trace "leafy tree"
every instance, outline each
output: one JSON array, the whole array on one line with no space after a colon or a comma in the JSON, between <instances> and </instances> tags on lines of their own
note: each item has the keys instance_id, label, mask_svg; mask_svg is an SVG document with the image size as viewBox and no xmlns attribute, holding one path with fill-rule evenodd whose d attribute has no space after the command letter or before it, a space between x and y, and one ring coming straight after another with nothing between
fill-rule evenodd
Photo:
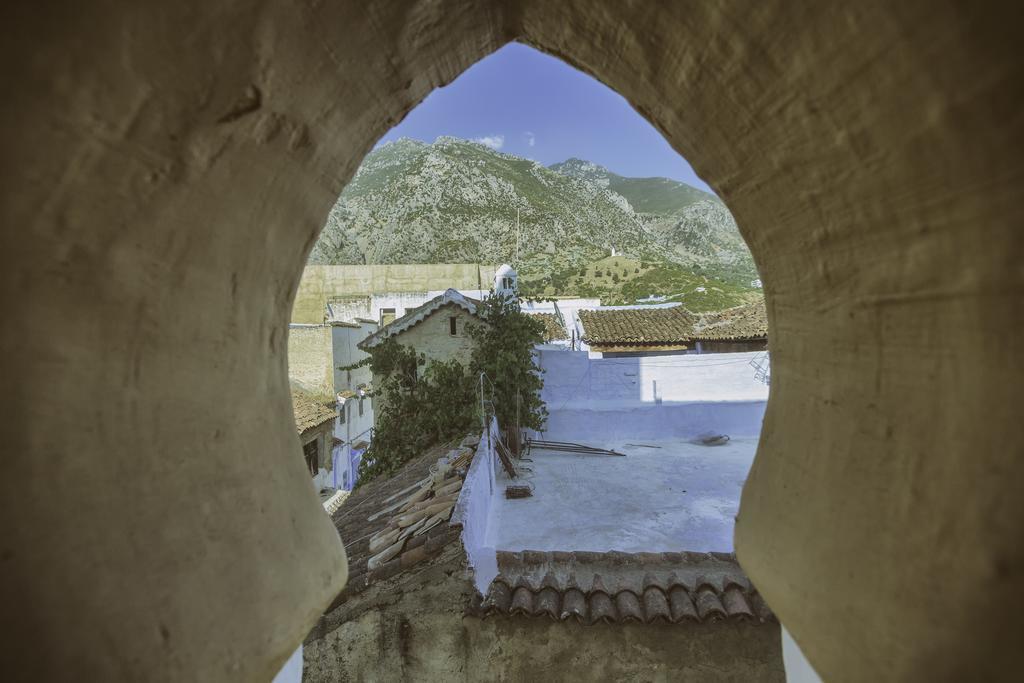
<instances>
[{"instance_id":1,"label":"leafy tree","mask_svg":"<svg viewBox=\"0 0 1024 683\"><path fill-rule=\"evenodd\" d=\"M363 483L377 476L388 476L429 447L461 435L480 424L480 372L485 373L484 388L487 399L492 400L501 429L507 430L515 426L518 408L519 424L526 428L541 429L547 414L540 393L543 381L533 361L533 348L544 340L544 324L521 312L518 302L492 294L478 306L479 323L469 323L465 329L475 343L468 368L457 361L429 361L414 349L400 344L392 336L370 350L369 365L375 379L375 434L360 468L359 482Z\"/></svg>"},{"instance_id":2,"label":"leafy tree","mask_svg":"<svg viewBox=\"0 0 1024 683\"><path fill-rule=\"evenodd\" d=\"M532 429L542 429L548 413L540 394L544 382L534 360L534 346L544 342L544 326L541 321L523 313L517 300L496 295L484 299L478 309L478 314L483 322L467 325L467 332L475 341L470 366L473 376L486 375L485 392L493 392L494 409L501 429L506 430L516 425L517 411L520 426Z\"/></svg>"},{"instance_id":3,"label":"leafy tree","mask_svg":"<svg viewBox=\"0 0 1024 683\"><path fill-rule=\"evenodd\" d=\"M464 366L456 361L428 361L412 348L401 345L393 338L389 338L371 351L370 367L378 384L374 391L376 420L375 434L360 468L360 484L380 475L389 475L428 447L464 433L478 421L475 396L475 382Z\"/></svg>"}]
</instances>

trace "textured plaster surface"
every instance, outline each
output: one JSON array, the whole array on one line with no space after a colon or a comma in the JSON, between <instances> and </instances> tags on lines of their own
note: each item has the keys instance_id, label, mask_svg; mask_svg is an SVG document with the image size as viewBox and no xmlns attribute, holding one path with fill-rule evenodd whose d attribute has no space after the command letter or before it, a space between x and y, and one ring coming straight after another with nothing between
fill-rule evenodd
<instances>
[{"instance_id":1,"label":"textured plaster surface","mask_svg":"<svg viewBox=\"0 0 1024 683\"><path fill-rule=\"evenodd\" d=\"M522 481L534 487L532 497L517 499L504 498L504 487L511 483L503 472L499 472L492 546L499 550L580 550L600 552L733 551L733 528L741 490L755 453L757 439L735 439L722 446L709 447L680 440L644 439L645 447L619 442L596 442L577 432L575 441L623 452L626 456L583 455L534 449L529 455L531 472L523 474Z\"/></svg>"},{"instance_id":2,"label":"textured plaster surface","mask_svg":"<svg viewBox=\"0 0 1024 683\"><path fill-rule=\"evenodd\" d=\"M341 545L308 485L291 422L286 369L287 325L304 261L339 191L375 141L424 97L506 42L517 38L562 58L617 90L679 150L733 211L765 281L774 378L758 455L743 493L736 541L744 568L825 680L996 679L1018 673L1024 567L1024 427L1019 414L1024 292L1021 181L1024 174L1019 2L625 3L609 0L278 2L77 3L5 5L0 54L7 101L0 111L3 234L0 238L0 374L5 380L0 438L7 448L0 488L0 516L8 521L2 551L5 667L23 678L56 678L73 669L81 678L269 680L346 579Z\"/></svg>"},{"instance_id":3,"label":"textured plaster surface","mask_svg":"<svg viewBox=\"0 0 1024 683\"><path fill-rule=\"evenodd\" d=\"M474 592L459 544L454 544L420 570L410 570L359 593L321 620L305 643L303 680L309 683L352 681L447 681L473 683L480 681L645 681L735 681L784 682L779 625L718 623L662 626L635 624L602 624L589 626L538 619L497 617L484 620L465 614Z\"/></svg>"},{"instance_id":4,"label":"textured plaster surface","mask_svg":"<svg viewBox=\"0 0 1024 683\"><path fill-rule=\"evenodd\" d=\"M466 324L481 325L480 320L461 307L447 304L429 314L421 321L395 335L395 339L399 344L413 348L429 360L444 361L457 360L467 367L472 356L473 340L466 332ZM456 335L450 335L450 318L456 318Z\"/></svg>"},{"instance_id":5,"label":"textured plaster surface","mask_svg":"<svg viewBox=\"0 0 1024 683\"><path fill-rule=\"evenodd\" d=\"M376 265L309 265L304 268L292 312L292 322L311 323L322 322L325 304L336 298L369 297L389 293L399 299L399 308L407 308L401 301L401 293L442 292L450 287L461 291L487 289L493 284L496 266L481 264L380 264ZM412 306L420 304L432 297L428 296ZM356 313L365 316L369 311ZM379 308L382 303L371 308Z\"/></svg>"},{"instance_id":6,"label":"textured plaster surface","mask_svg":"<svg viewBox=\"0 0 1024 683\"><path fill-rule=\"evenodd\" d=\"M288 370L290 379L299 382L302 387L318 396L333 397L336 391L335 380L333 342L334 331L330 325L290 325L288 332Z\"/></svg>"},{"instance_id":7,"label":"textured plaster surface","mask_svg":"<svg viewBox=\"0 0 1024 683\"><path fill-rule=\"evenodd\" d=\"M635 407L661 402L767 401L769 393L768 386L755 379L755 370L749 363L762 354L750 352L614 358L590 358L586 351L541 350L538 365L545 371L543 397L550 409Z\"/></svg>"}]
</instances>

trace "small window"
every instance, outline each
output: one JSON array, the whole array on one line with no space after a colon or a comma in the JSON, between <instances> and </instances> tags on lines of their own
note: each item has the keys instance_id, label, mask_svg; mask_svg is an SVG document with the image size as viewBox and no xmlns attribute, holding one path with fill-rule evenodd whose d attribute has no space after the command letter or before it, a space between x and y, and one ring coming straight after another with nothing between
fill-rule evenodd
<instances>
[{"instance_id":1,"label":"small window","mask_svg":"<svg viewBox=\"0 0 1024 683\"><path fill-rule=\"evenodd\" d=\"M395 320L396 316L396 308L381 308L380 311L380 326L382 327L386 325Z\"/></svg>"},{"instance_id":2,"label":"small window","mask_svg":"<svg viewBox=\"0 0 1024 683\"><path fill-rule=\"evenodd\" d=\"M303 446L303 452L307 467L312 476L316 476L319 471L319 439L317 438L308 443Z\"/></svg>"},{"instance_id":3,"label":"small window","mask_svg":"<svg viewBox=\"0 0 1024 683\"><path fill-rule=\"evenodd\" d=\"M449 317L449 331L451 336L456 336L458 331L457 328L457 317Z\"/></svg>"},{"instance_id":4,"label":"small window","mask_svg":"<svg viewBox=\"0 0 1024 683\"><path fill-rule=\"evenodd\" d=\"M358 405L359 416L362 417L364 413L364 398L360 397Z\"/></svg>"},{"instance_id":5,"label":"small window","mask_svg":"<svg viewBox=\"0 0 1024 683\"><path fill-rule=\"evenodd\" d=\"M345 403L341 403L339 407L339 424L345 424L346 420L347 402Z\"/></svg>"}]
</instances>

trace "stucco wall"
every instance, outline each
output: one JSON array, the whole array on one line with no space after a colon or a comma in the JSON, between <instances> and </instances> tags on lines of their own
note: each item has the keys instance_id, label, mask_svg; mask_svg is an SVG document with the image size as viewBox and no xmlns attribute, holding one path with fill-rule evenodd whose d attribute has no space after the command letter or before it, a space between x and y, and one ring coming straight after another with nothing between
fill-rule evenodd
<instances>
[{"instance_id":1,"label":"stucco wall","mask_svg":"<svg viewBox=\"0 0 1024 683\"><path fill-rule=\"evenodd\" d=\"M590 358L587 352L560 349L544 349L539 352L538 364L544 371L542 396L551 411L565 408L633 406L658 402L767 401L770 389L755 377L756 369L749 364L760 354L754 352L715 354L694 354L654 357Z\"/></svg>"},{"instance_id":2,"label":"stucco wall","mask_svg":"<svg viewBox=\"0 0 1024 683\"><path fill-rule=\"evenodd\" d=\"M354 321L358 318L381 321L383 311L389 308L395 319L401 317L412 309L420 306L437 296L442 295L448 287L438 290L421 290L405 292L397 291L382 291L362 297L344 297L339 300L333 296L328 301L332 315L328 317L334 320ZM459 288L459 292L465 296L476 299L481 299L488 294L488 290Z\"/></svg>"},{"instance_id":3,"label":"stucco wall","mask_svg":"<svg viewBox=\"0 0 1024 683\"><path fill-rule=\"evenodd\" d=\"M333 486L333 444L332 444L335 421L331 421L312 429L307 430L300 435L300 442L303 446L315 440L318 445L318 470L316 474L310 476L315 490ZM305 464L304 454L302 460Z\"/></svg>"},{"instance_id":4,"label":"stucco wall","mask_svg":"<svg viewBox=\"0 0 1024 683\"><path fill-rule=\"evenodd\" d=\"M0 281L3 474L0 480L0 518L20 520L6 529L0 598L10 674L24 679L89 678L267 680L277 671L346 577L341 543L311 489L298 456L288 392L286 328L306 257L345 183L377 140L431 92L510 40L521 39L603 80L651 122L728 204L763 276L772 341L772 389L758 455L746 485L736 534L739 561L825 680L994 679L1016 674L1024 597L1020 540L1024 535L1024 426L1019 415L1024 300L1021 178L1024 174L1019 3L920 0L825 3L628 3L615 0L533 0L222 3L109 1L95 6L61 0L5 5L0 50L9 99L0 110L0 219Z\"/></svg>"},{"instance_id":5,"label":"stucco wall","mask_svg":"<svg viewBox=\"0 0 1024 683\"><path fill-rule=\"evenodd\" d=\"M354 390L361 384L369 383L371 379L371 373L367 365L349 370L340 370L339 368L354 365L368 357L367 353L358 348L357 344L378 329L375 323L356 323L356 327L348 325L332 325L331 330L331 344L333 357L329 365L333 365L334 391Z\"/></svg>"},{"instance_id":6,"label":"stucco wall","mask_svg":"<svg viewBox=\"0 0 1024 683\"><path fill-rule=\"evenodd\" d=\"M328 325L301 325L290 325L288 332L288 369L289 377L300 382L303 387L322 396L334 397L335 392L335 374L333 370L333 353L332 328Z\"/></svg>"},{"instance_id":7,"label":"stucco wall","mask_svg":"<svg viewBox=\"0 0 1024 683\"><path fill-rule=\"evenodd\" d=\"M721 401L653 404L641 406L565 408L550 410L545 428L538 438L594 445L599 443L648 439L694 438L720 434L736 437L756 437L760 434L766 408L766 401Z\"/></svg>"},{"instance_id":8,"label":"stucco wall","mask_svg":"<svg viewBox=\"0 0 1024 683\"><path fill-rule=\"evenodd\" d=\"M448 288L463 290L486 289L492 285L496 266L483 264L379 264L375 265L309 265L304 268L292 312L292 322L323 323L325 304L334 297L349 297L388 293L442 291Z\"/></svg>"},{"instance_id":9,"label":"stucco wall","mask_svg":"<svg viewBox=\"0 0 1024 683\"><path fill-rule=\"evenodd\" d=\"M425 355L428 360L438 360L442 361L457 360L464 365L468 365L472 354L473 341L466 332L466 323L478 325L483 324L463 308L449 304L433 312L422 321L394 337L399 344L411 347ZM457 335L450 335L449 320L453 316L457 321Z\"/></svg>"},{"instance_id":10,"label":"stucco wall","mask_svg":"<svg viewBox=\"0 0 1024 683\"><path fill-rule=\"evenodd\" d=\"M524 681L691 681L695 683L722 681L777 683L785 680L779 629L776 624L738 625L727 623L664 626L555 623L546 619L506 618L481 619L464 614L475 592L468 578L461 547L455 543L423 569L412 570L362 591L322 620L304 644L304 680L308 683L351 681L505 681L513 683Z\"/></svg>"},{"instance_id":11,"label":"stucco wall","mask_svg":"<svg viewBox=\"0 0 1024 683\"><path fill-rule=\"evenodd\" d=\"M483 595L487 587L498 573L494 534L493 514L495 509L495 497L498 489L496 481L497 455L495 449L499 437L497 421L494 416L483 431L473 459L465 477L459 497L451 518L451 523L462 525L461 541L465 550L468 566L475 587Z\"/></svg>"}]
</instances>

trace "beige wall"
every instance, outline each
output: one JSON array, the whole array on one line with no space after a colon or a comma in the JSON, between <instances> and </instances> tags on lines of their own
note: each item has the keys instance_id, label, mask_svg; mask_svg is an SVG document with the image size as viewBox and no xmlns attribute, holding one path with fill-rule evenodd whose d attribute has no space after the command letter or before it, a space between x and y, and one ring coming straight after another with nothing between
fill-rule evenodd
<instances>
[{"instance_id":1,"label":"beige wall","mask_svg":"<svg viewBox=\"0 0 1024 683\"><path fill-rule=\"evenodd\" d=\"M5 529L0 588L9 677L162 680L269 680L346 579L342 545L310 487L298 451L288 390L286 330L305 260L343 186L378 139L431 92L510 40L523 40L603 80L650 122L727 203L754 255L764 283L772 340L772 387L758 454L744 492L735 539L741 564L815 666L829 681L995 679L1019 673L1024 523L1024 435L1019 406L1024 310L1024 231L1020 3L923 0L845 2L629 3L612 0L375 0L371 2L151 3L111 0L94 6L60 0L6 5L0 52L9 99L0 110L0 278L3 475L0 479L0 519L19 521Z\"/></svg>"},{"instance_id":2,"label":"beige wall","mask_svg":"<svg viewBox=\"0 0 1024 683\"><path fill-rule=\"evenodd\" d=\"M333 397L335 393L335 379L332 331L331 325L290 325L288 333L288 372L291 379L299 381L304 388L321 396Z\"/></svg>"},{"instance_id":3,"label":"beige wall","mask_svg":"<svg viewBox=\"0 0 1024 683\"><path fill-rule=\"evenodd\" d=\"M292 322L313 323L323 322L326 302L335 297L343 298L385 293L420 292L443 290L448 288L463 289L488 289L493 285L494 275L497 266L481 264L381 264L377 265L342 265L338 266L306 265L303 271L292 312Z\"/></svg>"},{"instance_id":4,"label":"beige wall","mask_svg":"<svg viewBox=\"0 0 1024 683\"><path fill-rule=\"evenodd\" d=\"M481 321L459 306L451 304L439 308L422 321L394 337L399 344L411 347L426 356L428 360L438 360L442 361L457 360L464 365L468 366L472 355L473 341L466 332L466 323L481 325ZM449 321L453 316L457 321L457 336L450 335Z\"/></svg>"},{"instance_id":5,"label":"beige wall","mask_svg":"<svg viewBox=\"0 0 1024 683\"><path fill-rule=\"evenodd\" d=\"M449 303L433 312L422 321L394 337L399 344L413 348L426 357L428 365L431 360L444 361L456 360L468 368L472 355L473 341L466 333L466 324L483 324L461 307ZM374 415L379 415L384 408L383 396L375 396L372 400ZM449 320L453 317L457 320L457 335L451 336ZM381 386L382 378L374 376L373 383L376 388ZM423 365L421 372L427 367Z\"/></svg>"},{"instance_id":6,"label":"beige wall","mask_svg":"<svg viewBox=\"0 0 1024 683\"><path fill-rule=\"evenodd\" d=\"M456 542L423 568L415 568L357 594L319 624L303 647L305 683L352 681L466 681L540 682L653 681L783 683L784 679L779 625L726 623L666 625L615 624L581 625L540 619L500 617L484 619L465 615L475 592L462 561L462 545Z\"/></svg>"}]
</instances>

